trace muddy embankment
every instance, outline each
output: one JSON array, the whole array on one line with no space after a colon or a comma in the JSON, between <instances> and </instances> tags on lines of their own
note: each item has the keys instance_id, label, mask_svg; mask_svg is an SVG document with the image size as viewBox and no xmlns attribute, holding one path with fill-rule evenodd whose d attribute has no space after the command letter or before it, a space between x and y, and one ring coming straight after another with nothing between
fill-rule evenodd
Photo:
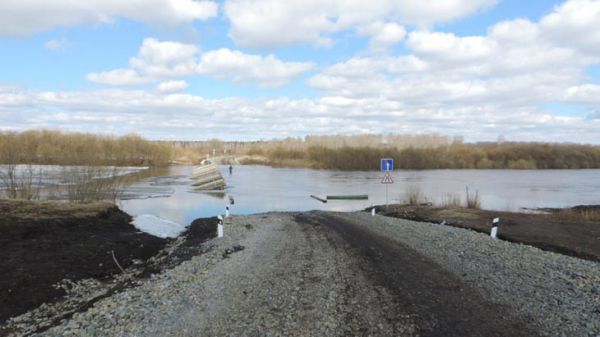
<instances>
[{"instance_id":1,"label":"muddy embankment","mask_svg":"<svg viewBox=\"0 0 600 337\"><path fill-rule=\"evenodd\" d=\"M593 218L586 218L585 214L589 214L600 211L600 206L578 206L571 209L539 209L548 212L543 214L493 211L461 208L448 208L423 205L416 206L410 205L390 205L386 210L385 206L376 206L377 213L389 216L417 221L435 223L444 223L451 226L469 229L484 233L490 233L493 218L500 217L500 223L497 236L503 240L530 245L545 250L594 261L600 261L600 221Z\"/></svg>"},{"instance_id":2,"label":"muddy embankment","mask_svg":"<svg viewBox=\"0 0 600 337\"><path fill-rule=\"evenodd\" d=\"M201 243L216 235L216 219L199 219L177 240L159 238L139 231L131 223L131 217L114 205L103 203L80 205L57 202L0 201L0 336L7 320L37 308L49 308L23 320L40 325L40 329L53 325L76 312L84 310L97 300L136 284L136 280L147 277L186 260L199 253ZM76 282L83 282L94 290L76 299L64 300L72 296ZM71 302L64 305L60 302Z\"/></svg>"}]
</instances>

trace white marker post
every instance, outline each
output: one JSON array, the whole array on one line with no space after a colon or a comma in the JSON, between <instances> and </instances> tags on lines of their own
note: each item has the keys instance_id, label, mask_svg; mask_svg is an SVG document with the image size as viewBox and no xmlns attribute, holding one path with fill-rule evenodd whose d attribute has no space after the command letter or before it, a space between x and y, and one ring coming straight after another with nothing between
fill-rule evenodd
<instances>
[{"instance_id":1,"label":"white marker post","mask_svg":"<svg viewBox=\"0 0 600 337\"><path fill-rule=\"evenodd\" d=\"M219 216L217 217L219 221L218 224L218 229L217 227L218 233L218 238L222 238L224 236L223 223L223 217L221 215L217 215Z\"/></svg>"},{"instance_id":2,"label":"white marker post","mask_svg":"<svg viewBox=\"0 0 600 337\"><path fill-rule=\"evenodd\" d=\"M376 207L373 207L371 213L372 216L375 216L376 213L375 208Z\"/></svg>"},{"instance_id":3,"label":"white marker post","mask_svg":"<svg viewBox=\"0 0 600 337\"><path fill-rule=\"evenodd\" d=\"M497 239L498 226L500 221L500 218L494 218L493 221L493 223L490 235L492 238Z\"/></svg>"},{"instance_id":4,"label":"white marker post","mask_svg":"<svg viewBox=\"0 0 600 337\"><path fill-rule=\"evenodd\" d=\"M226 218L230 216L230 210L229 205L226 205L225 214L225 218Z\"/></svg>"}]
</instances>

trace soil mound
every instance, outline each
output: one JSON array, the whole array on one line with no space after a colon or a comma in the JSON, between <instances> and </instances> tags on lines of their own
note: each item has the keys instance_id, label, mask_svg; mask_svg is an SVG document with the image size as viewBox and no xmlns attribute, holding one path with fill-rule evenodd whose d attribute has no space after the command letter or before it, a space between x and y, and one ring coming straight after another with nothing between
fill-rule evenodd
<instances>
[{"instance_id":1,"label":"soil mound","mask_svg":"<svg viewBox=\"0 0 600 337\"><path fill-rule=\"evenodd\" d=\"M107 204L76 205L57 202L26 202L0 201L0 276L0 325L9 318L19 315L39 306L43 303L53 302L65 295L65 290L52 286L64 279L75 281L86 278L106 279L121 271L113 259L113 252L120 265L124 268L134 263L134 260L146 260L154 255L165 246L168 241L140 232L130 224L131 217L113 205Z\"/></svg>"}]
</instances>

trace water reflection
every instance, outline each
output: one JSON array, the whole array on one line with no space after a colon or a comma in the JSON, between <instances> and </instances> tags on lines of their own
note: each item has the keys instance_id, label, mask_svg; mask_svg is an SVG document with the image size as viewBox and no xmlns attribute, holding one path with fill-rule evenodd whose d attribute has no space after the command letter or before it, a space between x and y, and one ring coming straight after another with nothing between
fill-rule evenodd
<instances>
[{"instance_id":1,"label":"water reflection","mask_svg":"<svg viewBox=\"0 0 600 337\"><path fill-rule=\"evenodd\" d=\"M360 171L347 172L303 169L286 169L257 166L236 166L230 176L227 165L220 168L228 186L226 191L214 193L197 192L193 190L189 178L193 168L184 166L170 167L168 175L150 178L132 186L133 193L142 198L146 190L153 198L124 200L120 203L124 210L133 215L152 214L186 225L196 218L223 214L229 195L236 197L231 213L244 214L272 211L301 211L314 209L344 211L363 209L371 205L385 203L385 187L380 182L382 176L380 172ZM389 186L390 202L399 203L406 199L406 191L409 186L417 186L430 202L439 203L451 193L464 198L466 185L472 191L479 191L483 208L501 210L517 210L523 207L562 207L580 204L600 204L600 170L429 170L425 171L395 171L392 175L396 183ZM369 200L346 201L330 201L325 204L308 197L312 194L320 196L339 194L369 194Z\"/></svg>"}]
</instances>

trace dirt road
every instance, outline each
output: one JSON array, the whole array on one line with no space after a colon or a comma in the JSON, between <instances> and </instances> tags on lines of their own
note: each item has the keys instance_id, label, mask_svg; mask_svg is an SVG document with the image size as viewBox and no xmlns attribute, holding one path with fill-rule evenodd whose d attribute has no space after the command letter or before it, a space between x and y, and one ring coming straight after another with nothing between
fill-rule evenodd
<instances>
[{"instance_id":1,"label":"dirt road","mask_svg":"<svg viewBox=\"0 0 600 337\"><path fill-rule=\"evenodd\" d=\"M47 331L41 335L134 336L559 336L596 336L600 331L600 269L598 263L541 251L531 247L499 241L467 230L358 213L307 212L303 213L277 213L229 218L225 228L226 238L211 240L208 252L148 280L141 285L98 302L94 307Z\"/></svg>"},{"instance_id":2,"label":"dirt road","mask_svg":"<svg viewBox=\"0 0 600 337\"><path fill-rule=\"evenodd\" d=\"M396 314L410 314L417 327L418 335L426 336L536 336L535 330L520 317L516 317L507 306L496 305L488 301L437 263L400 242L384 236L367 227L359 225L348 219L319 213L296 217L301 224L309 223L323 228L324 235L330 238L329 242L336 248L349 245L356 265L372 282L386 288L401 311Z\"/></svg>"}]
</instances>

